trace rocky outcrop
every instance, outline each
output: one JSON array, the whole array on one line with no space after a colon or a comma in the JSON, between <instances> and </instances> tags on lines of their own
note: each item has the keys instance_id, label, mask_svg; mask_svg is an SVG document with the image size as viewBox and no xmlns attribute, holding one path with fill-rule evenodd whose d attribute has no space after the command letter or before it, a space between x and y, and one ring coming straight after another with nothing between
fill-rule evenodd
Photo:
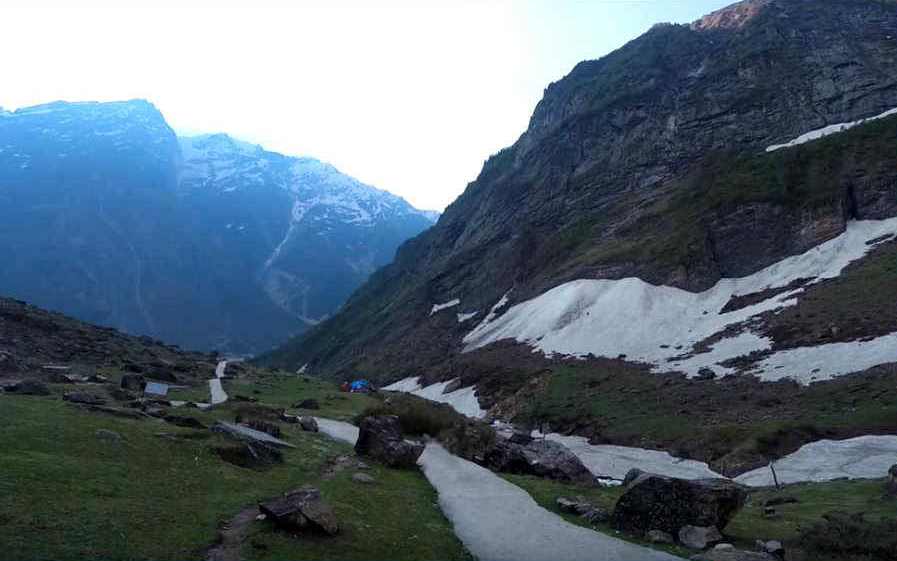
<instances>
[{"instance_id":1,"label":"rocky outcrop","mask_svg":"<svg viewBox=\"0 0 897 561\"><path fill-rule=\"evenodd\" d=\"M310 530L328 535L336 535L339 531L339 523L331 506L322 499L320 491L313 487L307 486L300 489L288 492L283 497L264 502L259 504L259 511L279 527L289 531L303 531Z\"/></svg>"},{"instance_id":2,"label":"rocky outcrop","mask_svg":"<svg viewBox=\"0 0 897 561\"><path fill-rule=\"evenodd\" d=\"M617 529L641 536L649 530L661 530L680 537L680 529L687 526L723 529L746 501L747 493L742 487L728 480L721 479L687 480L665 477L653 474L642 474L631 482L616 504L612 517L612 525Z\"/></svg>"},{"instance_id":3,"label":"rocky outcrop","mask_svg":"<svg viewBox=\"0 0 897 561\"><path fill-rule=\"evenodd\" d=\"M594 476L571 451L558 442L546 440L533 440L525 445L498 438L485 456L483 464L495 471L510 473L527 474L556 480L591 484L594 483Z\"/></svg>"},{"instance_id":4,"label":"rocky outcrop","mask_svg":"<svg viewBox=\"0 0 897 561\"><path fill-rule=\"evenodd\" d=\"M359 435L355 447L356 452L360 455L369 457L390 467L399 468L414 468L418 458L424 450L424 445L404 440L398 417L389 415L369 416L363 419L359 426Z\"/></svg>"},{"instance_id":5,"label":"rocky outcrop","mask_svg":"<svg viewBox=\"0 0 897 561\"><path fill-rule=\"evenodd\" d=\"M144 376L139 374L128 373L121 376L120 385L121 389L134 392L142 392L146 385L146 380Z\"/></svg>"}]
</instances>

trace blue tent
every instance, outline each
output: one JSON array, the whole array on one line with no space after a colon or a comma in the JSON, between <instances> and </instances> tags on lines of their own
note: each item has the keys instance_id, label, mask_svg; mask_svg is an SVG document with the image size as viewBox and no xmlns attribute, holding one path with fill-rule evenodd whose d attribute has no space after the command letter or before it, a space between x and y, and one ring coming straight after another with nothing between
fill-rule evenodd
<instances>
[{"instance_id":1,"label":"blue tent","mask_svg":"<svg viewBox=\"0 0 897 561\"><path fill-rule=\"evenodd\" d=\"M371 383L367 380L362 379L360 380L356 380L351 383L349 389L350 392L366 392L371 391Z\"/></svg>"}]
</instances>

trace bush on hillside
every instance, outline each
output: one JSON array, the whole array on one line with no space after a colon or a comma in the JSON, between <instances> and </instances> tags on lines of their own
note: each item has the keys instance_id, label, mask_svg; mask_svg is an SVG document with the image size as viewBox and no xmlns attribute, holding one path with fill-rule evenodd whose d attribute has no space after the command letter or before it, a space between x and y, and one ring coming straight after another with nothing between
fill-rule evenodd
<instances>
[{"instance_id":1,"label":"bush on hillside","mask_svg":"<svg viewBox=\"0 0 897 561\"><path fill-rule=\"evenodd\" d=\"M862 513L850 515L842 512L834 512L824 515L822 520L803 530L793 544L796 559L820 561L828 560L855 561L893 561L897 555L897 519L883 518L877 521L866 520Z\"/></svg>"}]
</instances>

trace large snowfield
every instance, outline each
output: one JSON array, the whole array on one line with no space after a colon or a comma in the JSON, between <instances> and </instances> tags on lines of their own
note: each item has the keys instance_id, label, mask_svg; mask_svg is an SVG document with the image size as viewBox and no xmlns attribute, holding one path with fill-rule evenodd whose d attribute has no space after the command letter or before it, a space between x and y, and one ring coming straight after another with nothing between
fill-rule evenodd
<instances>
[{"instance_id":1,"label":"large snowfield","mask_svg":"<svg viewBox=\"0 0 897 561\"><path fill-rule=\"evenodd\" d=\"M897 217L885 221L852 221L841 235L802 254L787 258L749 276L722 280L704 292L694 293L668 286L655 286L636 278L613 280L581 279L560 285L530 300L518 303L498 318L487 317L464 337L465 350L470 351L503 339L512 339L531 346L547 355L585 356L589 354L613 358L625 354L627 360L650 363L656 371L682 371L693 377L704 367L720 375L732 374L735 370L718 364L726 360L769 349L772 341L747 330L725 337L713 344L710 351L689 356L695 344L731 326L762 313L796 304L795 296L805 289L799 288L782 293L741 309L723 313L722 309L733 296L752 294L768 289L784 287L799 279L812 278L811 283L838 276L847 265L867 254L875 245L868 242L897 233ZM841 343L774 353L748 371L767 381L790 377L804 384L865 369L878 364L897 361L897 345L893 344L894 334L873 341Z\"/></svg>"}]
</instances>

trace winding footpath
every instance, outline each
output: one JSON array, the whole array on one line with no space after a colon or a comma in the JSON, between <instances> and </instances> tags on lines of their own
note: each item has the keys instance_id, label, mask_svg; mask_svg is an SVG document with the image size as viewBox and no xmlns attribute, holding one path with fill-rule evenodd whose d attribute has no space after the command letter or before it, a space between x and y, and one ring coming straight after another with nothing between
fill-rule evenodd
<instances>
[{"instance_id":1,"label":"winding footpath","mask_svg":"<svg viewBox=\"0 0 897 561\"><path fill-rule=\"evenodd\" d=\"M419 461L424 474L439 494L440 507L451 522L457 535L472 554L481 561L537 561L547 559L562 561L670 561L678 558L662 552L643 547L569 523L540 506L523 490L482 467L451 454L436 442L429 442ZM317 417L320 431L333 438L354 444L358 436L358 428L347 423Z\"/></svg>"}]
</instances>

